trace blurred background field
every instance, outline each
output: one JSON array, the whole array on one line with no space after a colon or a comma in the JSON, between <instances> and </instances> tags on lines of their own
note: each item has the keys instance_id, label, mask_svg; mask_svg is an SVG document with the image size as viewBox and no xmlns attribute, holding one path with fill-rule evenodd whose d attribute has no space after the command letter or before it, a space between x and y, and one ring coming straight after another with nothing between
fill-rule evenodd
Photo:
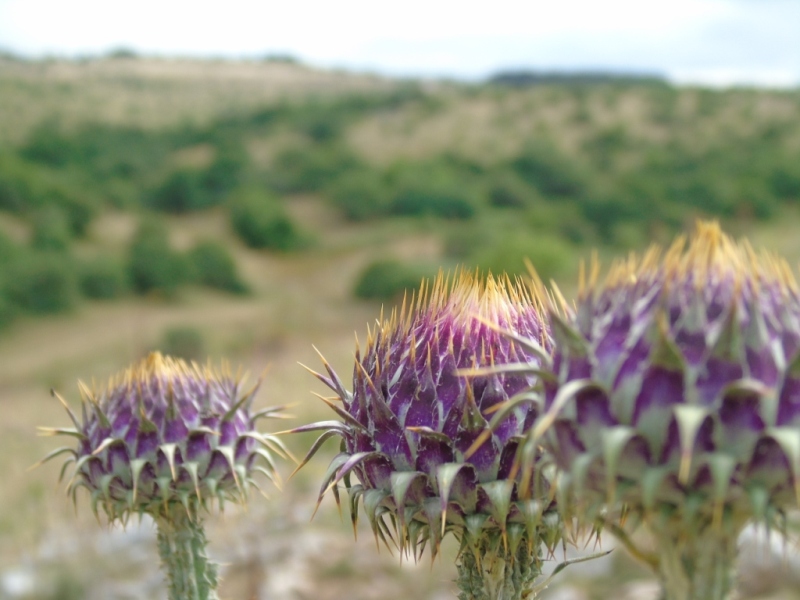
<instances>
[{"instance_id":1,"label":"blurred background field","mask_svg":"<svg viewBox=\"0 0 800 600\"><path fill-rule=\"evenodd\" d=\"M526 277L526 257L545 280L556 280L567 297L574 291L578 263L596 249L602 260L671 239L699 218L718 218L729 232L786 255L794 267L800 257L800 90L679 88L655 77L507 74L479 83L402 79L315 69L283 57L257 61L155 59L122 52L103 58L67 61L0 58L0 480L0 598L158 598L160 587L152 525L131 523L126 531L99 529L81 496L76 512L56 482L59 465L27 469L58 443L35 435L36 425L66 425L66 415L48 390L55 388L77 407L76 379L99 382L153 348L200 361L225 357L257 377L266 369L259 404L292 404L293 421L266 424L274 430L331 415L309 392L323 389L299 364L319 367L314 344L344 377L350 374L356 335L364 340L367 325L426 277L460 266ZM248 514L231 507L209 532L214 552L224 564L223 598L454 598L452 546L431 566L376 551L370 531L362 528L353 545L346 510L341 521L330 497L309 526L319 483L335 444L268 499L254 496ZM608 559L566 572L545 598L645 598L654 593L646 573L617 551ZM766 577L753 557L743 597L797 598L798 578L790 567ZM313 438L298 436L286 440L301 457Z\"/></svg>"}]
</instances>

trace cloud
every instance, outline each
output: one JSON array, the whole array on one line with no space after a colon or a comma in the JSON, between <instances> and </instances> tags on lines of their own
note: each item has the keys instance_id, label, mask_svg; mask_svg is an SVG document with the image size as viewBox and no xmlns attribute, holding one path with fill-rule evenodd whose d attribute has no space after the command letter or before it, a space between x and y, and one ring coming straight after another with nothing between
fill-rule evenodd
<instances>
[{"instance_id":1,"label":"cloud","mask_svg":"<svg viewBox=\"0 0 800 600\"><path fill-rule=\"evenodd\" d=\"M239 0L210 4L184 0L140 0L136 2L97 0L0 0L0 47L34 55L47 53L70 54L100 53L123 45L145 53L242 57L285 51L320 65L360 68L405 75L447 75L474 79L508 66L548 69L601 69L658 72L678 77L724 76L740 82L762 78L800 82L800 37L796 32L800 17L800 3L796 0L673 0L667 2L632 0L561 0L494 0L490 3L468 5L456 0L406 0L402 3L377 3L373 0L305 1L274 3Z\"/></svg>"}]
</instances>

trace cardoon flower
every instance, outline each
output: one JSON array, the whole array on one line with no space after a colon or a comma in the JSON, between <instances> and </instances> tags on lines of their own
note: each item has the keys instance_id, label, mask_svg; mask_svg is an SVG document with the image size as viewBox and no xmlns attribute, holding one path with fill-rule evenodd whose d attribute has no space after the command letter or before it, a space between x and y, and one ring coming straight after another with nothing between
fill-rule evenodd
<instances>
[{"instance_id":1,"label":"cardoon flower","mask_svg":"<svg viewBox=\"0 0 800 600\"><path fill-rule=\"evenodd\" d=\"M327 375L314 374L337 394L333 401L325 399L341 419L298 427L294 432L323 430L303 463L307 462L325 440L335 435L343 438L342 451L333 458L323 482L319 500L330 489L339 503L337 484L343 482L348 492L352 521L356 524L361 503L375 535L385 543L390 539L417 560L427 545L435 558L444 535L451 531L460 543L458 583L462 600L529 598L539 570L541 541L551 546L557 542L559 528L553 519L548 492L541 477L519 477L513 468L522 434L538 417L529 404L519 403L503 417L493 431L488 427L493 411L504 405L510 398L536 384L536 366L551 342L540 317L540 301L522 285L491 278L482 283L463 273L450 282L440 276L430 290L423 285L415 301L380 322L369 332L365 354L357 351L351 392L326 362ZM510 372L495 372L493 366L513 363L526 368ZM488 437L468 459L464 455L482 435ZM523 337L534 343L515 341Z\"/></svg>"},{"instance_id":2,"label":"cardoon flower","mask_svg":"<svg viewBox=\"0 0 800 600\"><path fill-rule=\"evenodd\" d=\"M531 434L542 441L560 468L559 493L571 499L559 504L563 508L578 507L565 518L578 517L609 526L636 552L624 525L642 522L652 535L657 548L652 556L638 550L658 571L668 600L713 600L727 597L731 587L738 534L750 519L773 525L787 507L797 507L800 481L800 295L787 265L769 254L756 255L746 243L736 243L721 232L717 224L700 224L689 243L680 238L661 260L656 249L639 261L635 257L614 266L603 285L596 282L596 271L582 287L574 311L552 315L553 351L552 378L545 377L545 413Z\"/></svg>"},{"instance_id":3,"label":"cardoon flower","mask_svg":"<svg viewBox=\"0 0 800 600\"><path fill-rule=\"evenodd\" d=\"M200 512L209 510L213 502L244 502L256 470L274 481L275 471L270 449L282 454L283 446L271 436L259 434L254 425L260 417L277 416L279 409L273 408L251 414L251 405L258 385L243 391L241 381L224 370L219 372L155 353L111 379L107 388L99 392L79 383L82 400L82 419L78 419L61 397L75 429L42 429L45 433L64 434L78 438L78 448L64 447L51 452L42 462L62 454L71 455L62 468L62 474L74 462L74 473L67 489L75 502L78 488L87 489L95 515L101 507L109 520L126 522L132 514L150 514L157 524L159 551L169 579L169 600L195 600L216 598L217 569L205 554L206 541Z\"/></svg>"}]
</instances>

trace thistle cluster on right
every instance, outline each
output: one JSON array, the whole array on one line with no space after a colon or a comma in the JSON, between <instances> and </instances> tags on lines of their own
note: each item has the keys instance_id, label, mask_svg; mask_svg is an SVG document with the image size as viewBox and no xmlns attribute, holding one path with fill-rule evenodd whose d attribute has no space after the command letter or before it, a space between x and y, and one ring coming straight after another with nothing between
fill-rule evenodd
<instances>
[{"instance_id":1,"label":"thistle cluster on right","mask_svg":"<svg viewBox=\"0 0 800 600\"><path fill-rule=\"evenodd\" d=\"M558 467L558 506L566 522L576 519L594 527L608 527L658 571L667 599L726 598L732 587L737 535L753 520L774 525L788 507L797 507L800 493L800 295L787 264L771 255L757 255L747 244L734 242L715 224L700 223L691 240L678 239L662 258L656 248L640 259L632 257L613 266L604 283L598 283L597 268L583 282L574 307L552 308L549 321L553 342L551 373L542 378L542 416L528 435L542 446ZM645 525L657 547L653 553L638 549L629 535L630 523Z\"/></svg>"}]
</instances>

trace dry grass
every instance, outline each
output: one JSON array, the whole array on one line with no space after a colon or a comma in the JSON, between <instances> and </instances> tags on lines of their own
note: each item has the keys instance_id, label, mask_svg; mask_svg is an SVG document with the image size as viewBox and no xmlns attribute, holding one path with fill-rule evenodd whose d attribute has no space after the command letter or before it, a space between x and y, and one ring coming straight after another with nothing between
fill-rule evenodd
<instances>
[{"instance_id":1,"label":"dry grass","mask_svg":"<svg viewBox=\"0 0 800 600\"><path fill-rule=\"evenodd\" d=\"M203 123L221 114L247 111L284 99L388 89L394 86L393 82L373 76L338 73L313 69L298 65L269 62L241 61L198 61L175 59L140 58L136 59L106 59L81 62L56 60L32 63L0 60L0 116L0 139L5 143L19 143L33 127L46 120L59 119L68 127L88 121L148 128L158 128L186 123Z\"/></svg>"},{"instance_id":2,"label":"dry grass","mask_svg":"<svg viewBox=\"0 0 800 600\"><path fill-rule=\"evenodd\" d=\"M436 95L441 104L433 107L410 105L390 115L376 115L365 118L349 130L348 140L365 159L383 166L399 159L420 159L454 151L481 163L491 164L515 155L526 141L547 138L570 157L576 155L584 142L599 131L621 127L632 142L663 143L672 139L696 150L733 134L745 138L769 123L795 131L800 148L800 130L797 126L798 102L796 95L762 91L710 92L690 88L673 90L642 88L620 89L602 86L585 90L540 86L520 90L482 89L469 93L455 94L445 88ZM664 122L653 117L663 112Z\"/></svg>"}]
</instances>

